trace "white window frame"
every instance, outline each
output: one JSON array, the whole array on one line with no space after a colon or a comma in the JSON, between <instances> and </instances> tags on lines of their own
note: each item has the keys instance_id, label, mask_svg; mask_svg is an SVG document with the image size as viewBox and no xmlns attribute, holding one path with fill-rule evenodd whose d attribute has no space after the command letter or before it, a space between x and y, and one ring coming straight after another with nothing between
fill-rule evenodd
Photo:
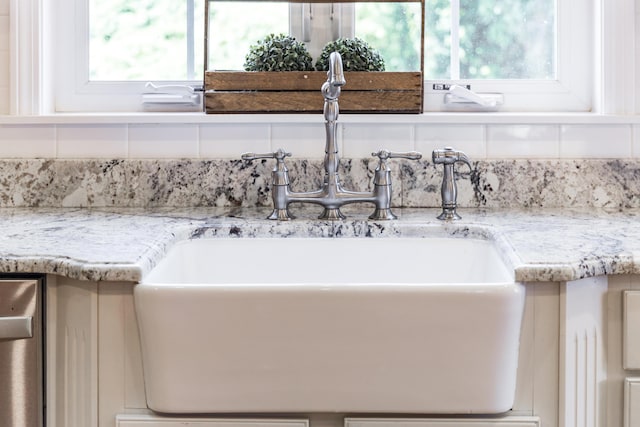
<instances>
[{"instance_id":1,"label":"white window frame","mask_svg":"<svg viewBox=\"0 0 640 427\"><path fill-rule=\"evenodd\" d=\"M560 21L558 27L559 51L558 60L567 65L578 65L569 73L564 65L560 67L557 82L530 81L524 86L512 81L503 86L504 100L517 101L507 111L586 111L610 114L636 114L635 94L638 90L635 81L636 68L635 41L636 27L635 0L558 0ZM73 106L76 101L92 106L89 110L133 112L131 105L139 105L144 83L129 83L116 87L112 83L95 84L105 96L107 107L100 106L96 95L76 73L64 71L63 63L75 69L75 62L80 58L69 53L82 52L82 42L74 34L77 22L88 22L82 0L11 0L10 8L11 78L11 113L19 115L44 114L66 111L88 111ZM425 111L443 111L439 98L443 95L433 91L431 85L438 81L425 81ZM494 92L493 81L472 81L472 90L479 92ZM56 80L55 75L75 78ZM85 16L84 21L77 20L77 16ZM65 51L61 46L74 46ZM69 18L76 24L69 25Z\"/></svg>"},{"instance_id":2,"label":"white window frame","mask_svg":"<svg viewBox=\"0 0 640 427\"><path fill-rule=\"evenodd\" d=\"M472 91L482 93L501 93L504 97L504 105L501 109L507 111L529 112L534 111L567 111L584 112L593 110L593 75L594 53L591 48L595 43L593 27L594 23L593 19L595 8L585 6L590 0L558 0L556 13L557 21L557 49L556 68L557 78L553 80L537 80L531 79L515 80L477 80L473 79L449 80L425 80L425 111L447 111L451 107L444 103L444 95L442 90L434 90L434 84L445 83L470 86ZM455 56L455 48L452 48L452 63L458 60ZM452 33L452 46L457 40ZM455 20L457 16L452 10L452 16Z\"/></svg>"},{"instance_id":3,"label":"white window frame","mask_svg":"<svg viewBox=\"0 0 640 427\"><path fill-rule=\"evenodd\" d=\"M56 0L58 5L55 12L55 22L58 26L53 30L57 41L57 46L73 47L71 48L56 48L54 108L56 112L77 112L94 111L117 112L135 112L144 111L142 100L142 95L145 91L145 81L89 81L89 0ZM201 86L203 82L189 81L162 81L161 85L190 85L197 84Z\"/></svg>"}]
</instances>

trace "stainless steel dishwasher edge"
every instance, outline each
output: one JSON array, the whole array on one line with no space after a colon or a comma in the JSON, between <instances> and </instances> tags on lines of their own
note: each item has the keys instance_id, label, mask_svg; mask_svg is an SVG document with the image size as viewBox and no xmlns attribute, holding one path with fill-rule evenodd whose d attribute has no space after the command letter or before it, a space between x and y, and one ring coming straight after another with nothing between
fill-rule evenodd
<instances>
[{"instance_id":1,"label":"stainless steel dishwasher edge","mask_svg":"<svg viewBox=\"0 0 640 427\"><path fill-rule=\"evenodd\" d=\"M0 427L44 427L43 340L42 308L43 300L44 278L40 276L4 276L0 277L0 385Z\"/></svg>"}]
</instances>

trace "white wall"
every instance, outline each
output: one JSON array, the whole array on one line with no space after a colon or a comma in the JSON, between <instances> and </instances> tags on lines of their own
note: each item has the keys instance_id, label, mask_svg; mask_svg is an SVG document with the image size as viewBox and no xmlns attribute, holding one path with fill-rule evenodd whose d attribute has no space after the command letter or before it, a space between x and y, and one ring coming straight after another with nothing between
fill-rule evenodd
<instances>
[{"instance_id":1,"label":"white wall","mask_svg":"<svg viewBox=\"0 0 640 427\"><path fill-rule=\"evenodd\" d=\"M209 123L135 124L131 123L85 124L48 123L0 124L0 157L19 158L43 157L48 158L236 158L244 151L266 152L282 147L293 152L296 157L318 158L323 155L324 130L320 120L301 118L292 123L270 123L237 120L227 123L219 119ZM603 122L593 123L571 120L563 121L551 116L537 120L535 124L521 124L517 119L503 121L496 124L482 122L476 119L458 124L450 120L423 120L404 117L396 122L394 118L382 120L382 125L375 119L361 121L351 120L341 117L340 139L343 157L369 157L372 151L382 148L398 151L417 150L428 153L434 148L451 145L464 151L474 159L497 158L529 158L546 159L569 158L640 158L640 125ZM9 0L0 0L0 115L9 113ZM636 48L640 53L640 43L636 43ZM640 40L639 29L635 39ZM636 19L640 19L640 7Z\"/></svg>"}]
</instances>

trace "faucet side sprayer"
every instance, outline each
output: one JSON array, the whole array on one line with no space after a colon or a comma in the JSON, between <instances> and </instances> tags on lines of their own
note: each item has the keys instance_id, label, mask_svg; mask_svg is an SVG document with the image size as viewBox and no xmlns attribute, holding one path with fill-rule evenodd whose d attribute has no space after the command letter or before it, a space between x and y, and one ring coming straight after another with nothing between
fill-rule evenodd
<instances>
[{"instance_id":1,"label":"faucet side sprayer","mask_svg":"<svg viewBox=\"0 0 640 427\"><path fill-rule=\"evenodd\" d=\"M443 149L437 149L433 151L432 158L434 165L440 164L444 164L444 171L443 180L441 188L442 204L443 211L437 218L441 220L458 220L462 218L456 213L457 203L457 187L454 175L454 165L459 162L467 164L472 171L473 169L469 159L464 152L455 150L451 147L446 147Z\"/></svg>"},{"instance_id":2,"label":"faucet side sprayer","mask_svg":"<svg viewBox=\"0 0 640 427\"><path fill-rule=\"evenodd\" d=\"M341 206L351 203L372 203L375 207L374 213L368 217L374 220L388 220L397 218L391 210L391 198L392 192L390 171L386 161L390 158L402 158L416 160L421 158L421 154L417 152L394 153L384 149L372 154L380 160L374 175L374 189L369 192L360 192L345 190L341 184L338 171L340 161L337 143L337 121L339 114L338 100L342 88L346 83L343 70L342 58L338 52L334 52L330 55L328 76L321 89L324 99L323 111L325 120L326 140L324 162L324 177L322 187L318 190L307 192L295 192L290 190L288 171L284 162L285 157L292 155L281 148L275 152L264 154L246 153L241 156L243 160L248 161L264 158L273 158L277 161L272 173L272 197L274 209L267 219L280 220L289 220L294 218L289 209L290 203L311 203L323 206L324 210L319 219L331 220L346 219L340 210Z\"/></svg>"}]
</instances>

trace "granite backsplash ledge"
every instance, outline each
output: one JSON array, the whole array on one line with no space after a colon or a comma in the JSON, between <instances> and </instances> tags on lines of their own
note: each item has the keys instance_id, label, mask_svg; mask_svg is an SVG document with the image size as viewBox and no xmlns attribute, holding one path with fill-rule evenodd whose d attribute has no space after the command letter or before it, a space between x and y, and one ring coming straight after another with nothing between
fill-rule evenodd
<instances>
[{"instance_id":1,"label":"granite backsplash ledge","mask_svg":"<svg viewBox=\"0 0 640 427\"><path fill-rule=\"evenodd\" d=\"M270 177L273 161L264 160L245 163L239 160L104 160L2 159L0 163L0 207L198 207L202 206L233 207L271 206ZM514 208L532 207L551 208L575 207L640 208L640 162L632 160L581 160L484 160L473 163L473 170L462 164L458 166L458 202L461 207ZM442 180L442 167L435 167L430 160L415 161L391 160L390 165L393 170L394 195L393 204L397 207L438 207L440 203L440 187ZM377 162L373 159L341 159L341 176L344 187L351 190L365 191L371 188L373 175ZM287 159L292 188L297 191L317 189L322 181L322 165L320 160Z\"/></svg>"}]
</instances>

